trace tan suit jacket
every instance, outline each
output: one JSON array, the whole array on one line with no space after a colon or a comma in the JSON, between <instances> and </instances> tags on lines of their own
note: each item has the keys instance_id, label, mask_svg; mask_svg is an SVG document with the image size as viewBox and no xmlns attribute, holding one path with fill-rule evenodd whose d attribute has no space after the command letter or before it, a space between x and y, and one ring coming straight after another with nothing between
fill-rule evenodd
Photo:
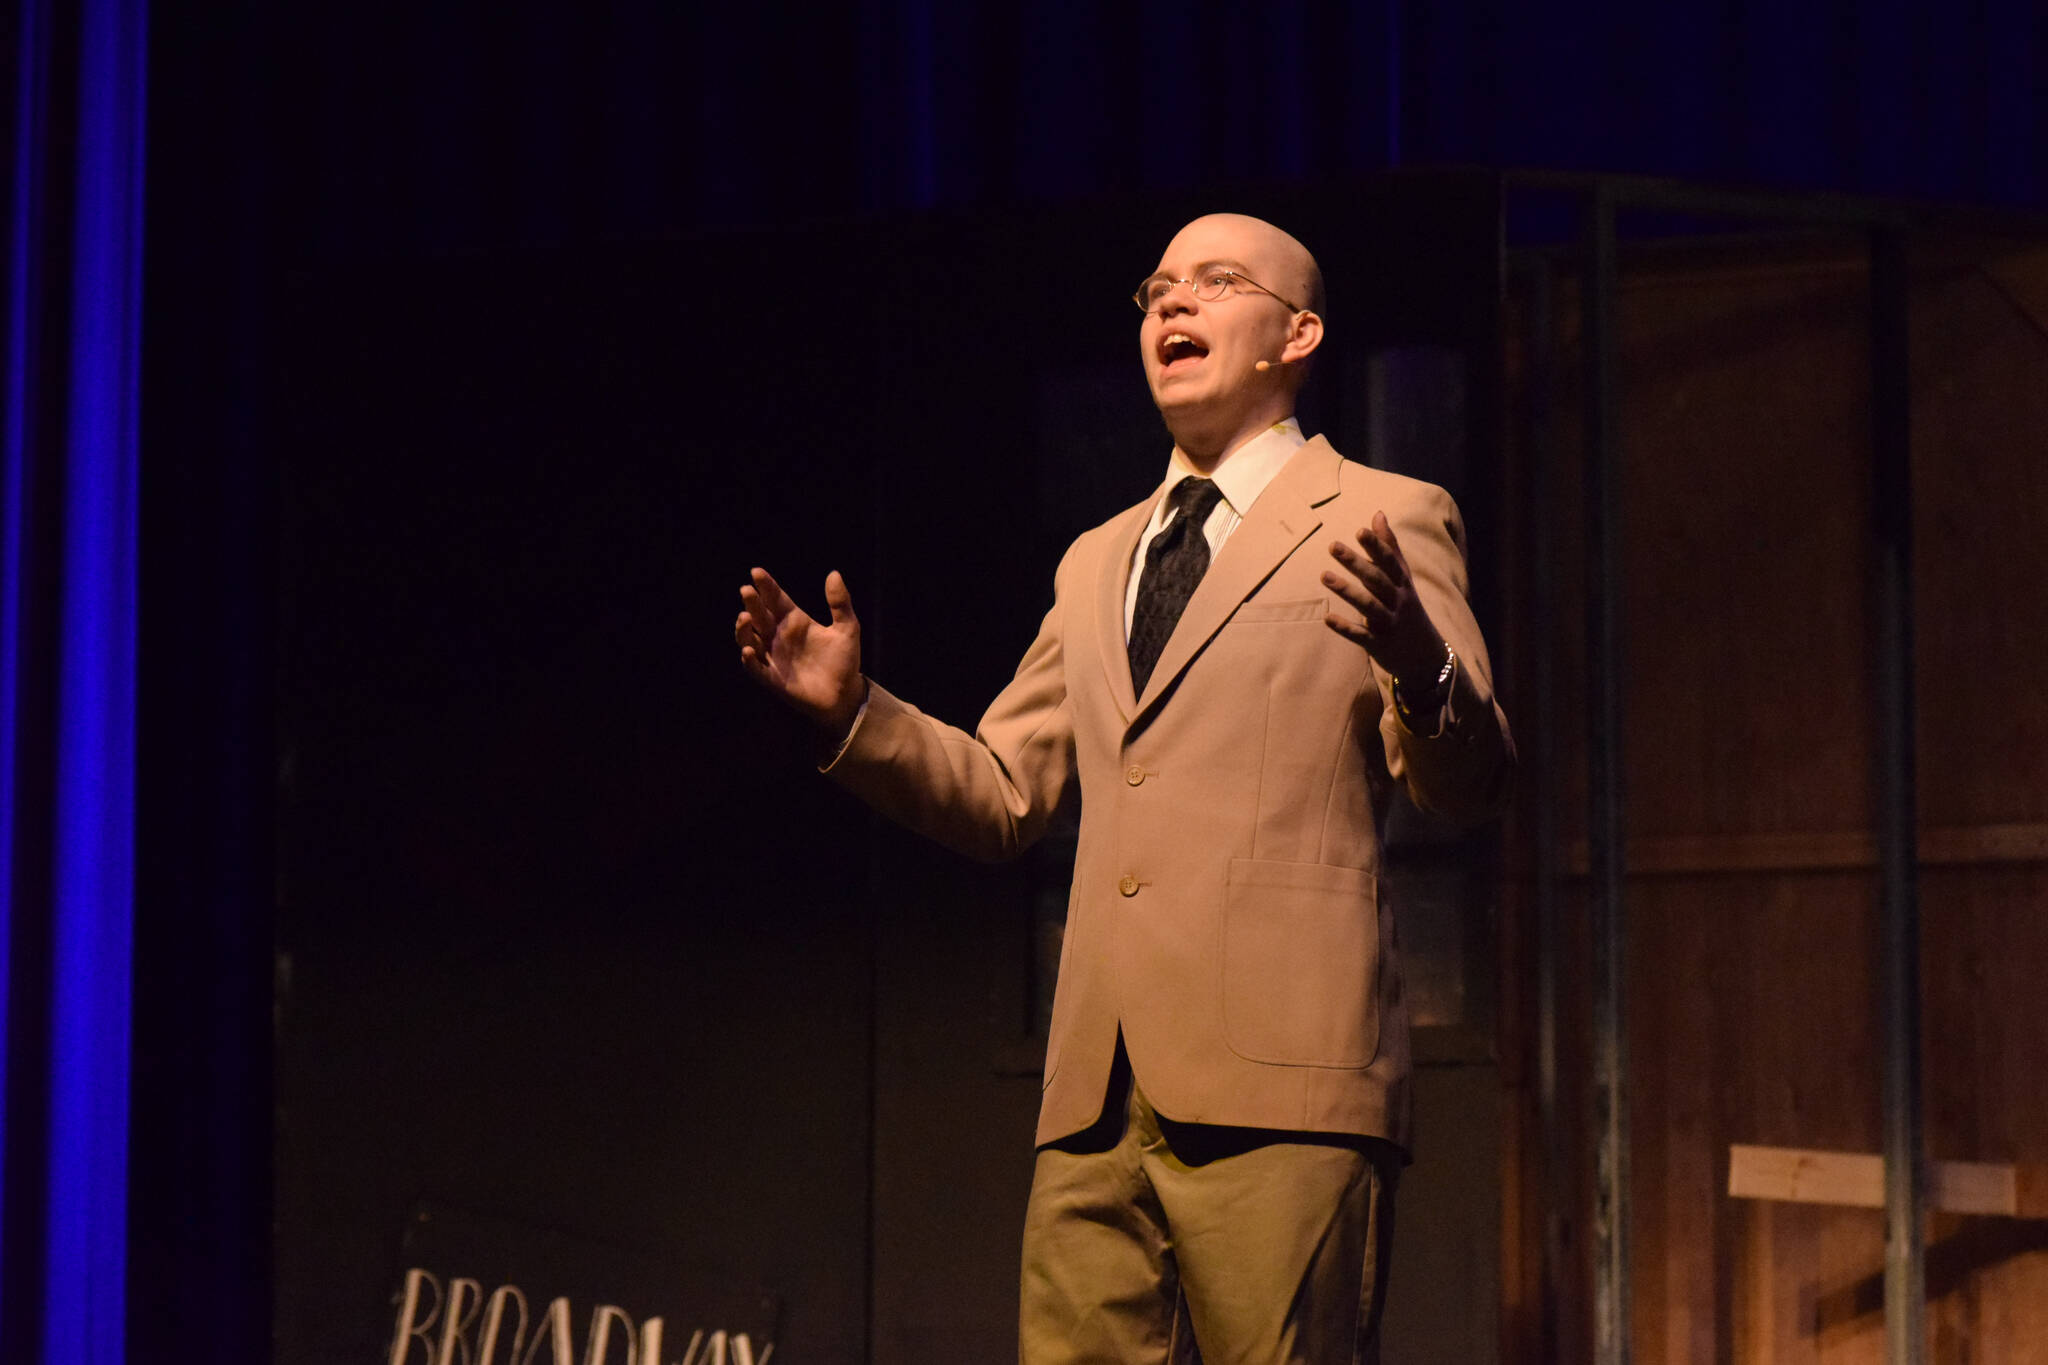
<instances>
[{"instance_id":1,"label":"tan suit jacket","mask_svg":"<svg viewBox=\"0 0 2048 1365\"><path fill-rule=\"evenodd\" d=\"M1381 903L1381 829L1394 783L1403 783L1419 805L1465 821L1493 814L1506 798L1514 751L1469 603L1460 515L1443 489L1344 460L1320 437L1299 448L1222 546L1168 642L1142 695L1133 695L1123 622L1127 574L1156 496L1080 536L1058 566L1055 601L1017 671L971 735L926 716L878 686L831 776L887 815L954 848L984 859L1010 858L1031 844L1076 780L1083 797L1080 838L1047 1055L1037 1141L1047 1143L1089 1126L1101 1113L1119 1028L1140 1086L1159 1112L1181 1121L1385 1137L1406 1146L1410 1052L1392 916ZM1385 510L1429 613L1460 658L1449 732L1432 739L1410 733L1393 712L1390 681L1359 647L1322 624L1338 600L1321 583L1331 539L1348 538Z\"/></svg>"}]
</instances>

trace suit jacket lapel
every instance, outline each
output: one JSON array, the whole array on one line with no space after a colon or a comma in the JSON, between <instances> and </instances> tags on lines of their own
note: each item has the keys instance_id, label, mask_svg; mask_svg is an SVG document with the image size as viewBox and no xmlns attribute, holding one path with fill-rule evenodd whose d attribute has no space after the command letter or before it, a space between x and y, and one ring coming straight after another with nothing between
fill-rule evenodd
<instances>
[{"instance_id":1,"label":"suit jacket lapel","mask_svg":"<svg viewBox=\"0 0 2048 1365\"><path fill-rule=\"evenodd\" d=\"M1121 719L1127 724L1136 710L1124 621L1130 568L1137 545L1157 500L1156 495L1121 515L1108 535L1104 561L1097 571L1096 624L1099 652L1111 695Z\"/></svg>"},{"instance_id":2,"label":"suit jacket lapel","mask_svg":"<svg viewBox=\"0 0 2048 1365\"><path fill-rule=\"evenodd\" d=\"M1338 493L1340 457L1320 435L1300 448L1262 493L1228 540L1199 584L1165 646L1133 714L1141 714L1156 701L1242 603L1322 522L1319 507ZM1130 687L1127 651L1121 674L1126 696ZM1124 544L1126 566L1136 543L1134 535Z\"/></svg>"}]
</instances>

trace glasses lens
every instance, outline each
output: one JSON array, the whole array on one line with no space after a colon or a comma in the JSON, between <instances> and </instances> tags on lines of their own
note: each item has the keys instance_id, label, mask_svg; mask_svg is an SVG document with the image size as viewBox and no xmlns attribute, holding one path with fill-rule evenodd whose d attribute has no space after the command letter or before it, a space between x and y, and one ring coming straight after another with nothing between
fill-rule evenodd
<instances>
[{"instance_id":1,"label":"glasses lens","mask_svg":"<svg viewBox=\"0 0 2048 1365\"><path fill-rule=\"evenodd\" d=\"M1155 310L1173 288L1175 282L1155 277L1143 282L1134 296L1142 310L1149 312Z\"/></svg>"},{"instance_id":2,"label":"glasses lens","mask_svg":"<svg viewBox=\"0 0 2048 1365\"><path fill-rule=\"evenodd\" d=\"M1198 299L1205 301L1215 301L1223 297L1229 290L1236 278L1235 273L1226 269L1211 269L1203 272L1194 282L1194 290Z\"/></svg>"}]
</instances>

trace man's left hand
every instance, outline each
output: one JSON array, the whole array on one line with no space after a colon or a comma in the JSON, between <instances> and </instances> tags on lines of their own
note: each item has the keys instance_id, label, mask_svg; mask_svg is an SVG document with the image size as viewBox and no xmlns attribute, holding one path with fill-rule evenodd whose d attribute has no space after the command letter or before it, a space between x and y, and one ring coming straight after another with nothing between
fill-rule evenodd
<instances>
[{"instance_id":1,"label":"man's left hand","mask_svg":"<svg viewBox=\"0 0 2048 1365\"><path fill-rule=\"evenodd\" d=\"M1376 512L1371 527L1358 530L1355 545L1334 541L1329 549L1340 568L1325 571L1321 581L1357 613L1334 612L1325 616L1326 626L1362 646L1382 671L1414 683L1433 680L1444 662L1445 644L1415 590L1409 568L1384 511Z\"/></svg>"}]
</instances>

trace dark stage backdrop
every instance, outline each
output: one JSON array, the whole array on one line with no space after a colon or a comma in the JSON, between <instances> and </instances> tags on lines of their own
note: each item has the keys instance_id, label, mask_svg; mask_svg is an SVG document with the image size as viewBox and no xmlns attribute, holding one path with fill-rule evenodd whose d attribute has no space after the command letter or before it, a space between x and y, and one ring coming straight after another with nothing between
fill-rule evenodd
<instances>
[{"instance_id":1,"label":"dark stage backdrop","mask_svg":"<svg viewBox=\"0 0 2048 1365\"><path fill-rule=\"evenodd\" d=\"M716 1284L740 1280L788 1302L782 1358L858 1359L864 1322L870 992L863 818L805 773L801 739L746 688L729 655L735 584L756 557L813 587L829 561L861 583L871 556L875 336L852 279L780 274L788 243L767 239L606 258L478 257L310 280L290 298L279 376L286 398L282 638L278 1327L280 1360L375 1359L392 1330L401 1269L477 1278L489 1295L499 1265L538 1303L572 1294L579 1358L594 1294L643 1322L662 1311L678 1359L691 1330L745 1330L748 1322L681 1317ZM420 1204L511 1227L483 1262L446 1247L399 1248ZM744 327L702 325L762 303L809 317L788 370ZM588 1258L546 1253L550 1234L609 1249L642 1270L624 1280L563 1276Z\"/></svg>"},{"instance_id":2,"label":"dark stage backdrop","mask_svg":"<svg viewBox=\"0 0 2048 1365\"><path fill-rule=\"evenodd\" d=\"M814 609L828 567L848 574L873 671L938 715L970 726L1029 641L1065 542L1154 487L1170 442L1144 394L1126 291L1191 205L1150 197L1025 218L996 233L964 219L869 231L755 233L601 252L503 251L301 277L280 310L274 376L282 401L276 1329L282 1365L376 1356L396 1335L421 1362L452 1309L465 1342L480 1344L492 1292L512 1283L533 1309L567 1296L579 1359L600 1303L641 1333L660 1315L670 1356L701 1330L811 1362L998 1358L1007 1348L1038 1075L1034 896L1064 875L1057 862L984 870L881 826L813 773L805 735L739 673L729 635L742 573L765 563ZM1455 486L1483 547L1497 509L1464 452L1492 448L1498 211L1490 181L1388 180L1323 194L1266 191L1261 207L1328 249L1335 328L1310 426ZM1458 1131L1489 1131L1483 1084L1416 1176L1453 1192L1409 1241L1411 1261L1491 1240L1491 1168L1446 1162ZM1418 444L1385 376L1394 344L1456 377L1453 422ZM1059 290L1034 298L1011 262L1060 259ZM1485 877L1443 893L1451 940L1464 936L1462 897ZM1486 1062L1486 1018L1472 1017L1453 1040ZM1486 1286L1414 1287L1416 1305ZM1415 905L1416 942L1443 937Z\"/></svg>"},{"instance_id":3,"label":"dark stage backdrop","mask_svg":"<svg viewBox=\"0 0 2048 1365\"><path fill-rule=\"evenodd\" d=\"M904 386L889 346L846 341L842 303L882 287L846 274L848 243L921 211L1020 231L1016 212L1134 188L1179 195L1178 208L1260 205L1245 184L1328 182L1383 167L1454 161L1630 171L2027 204L2048 201L2043 19L2030 0L1960 6L1520 5L1503 0L1384 0L1227 6L935 3L562 6L176 0L151 7L142 484L143 576L131 1277L163 1291L131 1300L131 1346L144 1355L210 1339L222 1358L262 1358L268 1179L272 792L304 840L318 782L347 815L316 850L350 902L318 905L302 872L283 870L284 1027L309 1028L347 932L385 935L394 978L365 977L381 1033L416 1049L407 1071L347 1112L338 1100L286 1095L286 1151L317 1121L398 1140L420 1123L435 1022L536 1031L528 1002L570 994L507 964L562 947L528 918L592 849L629 869L575 904L602 956L555 956L593 1012L673 1002L727 1030L705 1054L785 1065L794 1028L745 1028L728 1008L750 983L712 965L741 925L801 946L819 980L761 982L825 1012L862 1004L849 924L820 892L837 849L775 843L773 818L829 826L766 774L801 756L743 745L744 692L700 726L633 680L728 666L679 622L728 612L732 568L758 554L813 591L839 527L863 610L887 613L897 582L880 559L874 452L893 435L855 380ZM933 335L976 337L1098 290L1072 239L1053 239L934 301ZM587 313L642 261L707 250L709 229L864 223L763 245L648 289L637 376L600 380ZM952 621L951 694L921 696L964 716L1011 661L1041 585L1024 575L987 616ZM799 501L774 523L743 531L737 484L704 485L672 462L685 425L719 455L714 480L767 461ZM318 550L335 556L331 636L276 641L277 571ZM338 667L294 737L272 744L269 689L317 657ZM396 1256L392 1242L340 1231L347 1194L287 1186L278 1212L326 1207L337 1266ZM508 847L503 866L394 870L433 818L455 847ZM274 538L280 480L296 517L322 496L358 539ZM535 1102L509 1127L608 1150L576 1108ZM513 248L618 268L544 284L528 256L491 277L476 253ZM654 1215L597 1193L555 1199L632 1243ZM741 1121L695 1113L685 1157L706 1164L740 1149ZM1119 294L1165 230L1157 216L1106 248ZM465 1183L364 1168L384 1189L462 1196ZM829 365L790 366L791 337L834 339ZM673 769L667 786L621 772L623 751ZM761 868L782 873L791 904L754 904ZM1028 533L1052 545L1078 521L1056 507ZM722 856L687 858L667 836L689 826ZM856 1236L857 1213L838 1205L806 1223ZM449 927L406 914L470 897ZM888 288L927 287L901 251ZM364 697L403 699L387 721L367 720ZM324 297L338 325L314 331L305 308ZM418 740L412 769L373 753ZM835 1137L845 1130L844 1098L821 1101ZM559 503L559 520L517 510L533 499ZM824 1027L804 1047L849 1046ZM581 795L606 818L566 816ZM465 775L484 795L446 800ZM659 927L672 958L642 952ZM1143 403L1133 382L1102 401Z\"/></svg>"},{"instance_id":4,"label":"dark stage backdrop","mask_svg":"<svg viewBox=\"0 0 2048 1365\"><path fill-rule=\"evenodd\" d=\"M2009 204L2048 202L2048 29L2034 0L1985 0L1950 6L1862 1L1520 4L1510 0L1279 0L1253 8L1145 0L936 3L932 0L696 5L640 0L595 7L526 0L484 5L323 0L266 16L286 137L279 150L288 237L321 253L404 252L424 245L564 241L951 207L992 211L1128 188L1180 192L1249 179L1309 180L1401 166L1476 164L1635 173ZM191 7L212 22L233 8L202 2Z\"/></svg>"}]
</instances>

